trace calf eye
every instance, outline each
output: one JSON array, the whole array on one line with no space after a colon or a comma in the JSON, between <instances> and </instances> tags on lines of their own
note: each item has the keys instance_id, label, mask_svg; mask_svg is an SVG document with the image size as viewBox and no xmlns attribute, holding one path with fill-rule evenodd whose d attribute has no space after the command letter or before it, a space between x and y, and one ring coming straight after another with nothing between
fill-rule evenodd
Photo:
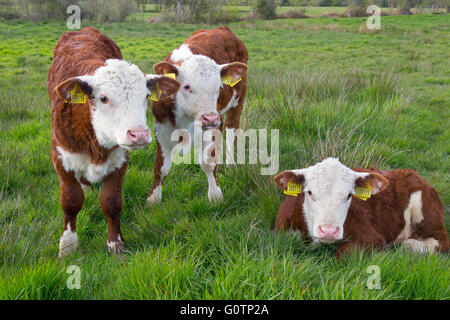
<instances>
[{"instance_id":1,"label":"calf eye","mask_svg":"<svg viewBox=\"0 0 450 320\"><path fill-rule=\"evenodd\" d=\"M190 93L191 89L189 85L185 85L183 88L185 89L183 90L189 91Z\"/></svg>"},{"instance_id":2,"label":"calf eye","mask_svg":"<svg viewBox=\"0 0 450 320\"><path fill-rule=\"evenodd\" d=\"M347 198L348 201L352 196L354 194L350 193Z\"/></svg>"},{"instance_id":3,"label":"calf eye","mask_svg":"<svg viewBox=\"0 0 450 320\"><path fill-rule=\"evenodd\" d=\"M309 189L307 192L311 199L315 201L315 199L311 191Z\"/></svg>"},{"instance_id":4,"label":"calf eye","mask_svg":"<svg viewBox=\"0 0 450 320\"><path fill-rule=\"evenodd\" d=\"M99 98L101 102L105 104L109 102L109 99L105 96L100 96Z\"/></svg>"}]
</instances>

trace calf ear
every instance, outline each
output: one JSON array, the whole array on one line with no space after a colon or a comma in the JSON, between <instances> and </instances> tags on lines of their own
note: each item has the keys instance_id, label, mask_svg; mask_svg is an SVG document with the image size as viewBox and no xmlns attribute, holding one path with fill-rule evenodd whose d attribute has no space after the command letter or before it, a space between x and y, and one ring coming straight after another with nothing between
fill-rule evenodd
<instances>
[{"instance_id":1,"label":"calf ear","mask_svg":"<svg viewBox=\"0 0 450 320\"><path fill-rule=\"evenodd\" d=\"M289 171L284 171L273 178L274 183L283 190L286 190L287 188L288 183L292 181L296 183L297 184L301 185L304 183L305 179L304 174L295 172L296 171L291 171L287 170Z\"/></svg>"},{"instance_id":2,"label":"calf ear","mask_svg":"<svg viewBox=\"0 0 450 320\"><path fill-rule=\"evenodd\" d=\"M168 73L173 73L176 75L178 75L178 70L176 66L165 61L163 61L156 63L153 67L153 68L156 74L162 75Z\"/></svg>"},{"instance_id":3,"label":"calf ear","mask_svg":"<svg viewBox=\"0 0 450 320\"><path fill-rule=\"evenodd\" d=\"M93 89L91 85L86 77L73 77L75 78L70 78L62 82L56 86L55 90L58 95L67 102L82 103L78 101L71 101L74 99L80 99L79 94L83 94L88 97L92 96ZM74 97L76 96L70 93L73 92L79 97ZM75 91L73 91L75 86L77 87Z\"/></svg>"},{"instance_id":4,"label":"calf ear","mask_svg":"<svg viewBox=\"0 0 450 320\"><path fill-rule=\"evenodd\" d=\"M230 76L231 76L231 83L235 82L244 76L245 76L248 70L248 66L246 64L239 62L232 62L234 63L225 64L221 65L221 77Z\"/></svg>"},{"instance_id":5,"label":"calf ear","mask_svg":"<svg viewBox=\"0 0 450 320\"><path fill-rule=\"evenodd\" d=\"M375 194L381 192L385 190L389 184L389 181L383 176L377 173L362 173L364 174L359 173L357 179L356 177L355 183L357 186L362 187L366 186L366 185L368 181L372 189L372 194Z\"/></svg>"},{"instance_id":6,"label":"calf ear","mask_svg":"<svg viewBox=\"0 0 450 320\"><path fill-rule=\"evenodd\" d=\"M169 77L164 76L152 75L146 75L147 87L149 91L149 95L155 94L155 90L160 90L161 94L160 95L163 98L174 94L178 91L180 87L180 83L176 80Z\"/></svg>"}]
</instances>

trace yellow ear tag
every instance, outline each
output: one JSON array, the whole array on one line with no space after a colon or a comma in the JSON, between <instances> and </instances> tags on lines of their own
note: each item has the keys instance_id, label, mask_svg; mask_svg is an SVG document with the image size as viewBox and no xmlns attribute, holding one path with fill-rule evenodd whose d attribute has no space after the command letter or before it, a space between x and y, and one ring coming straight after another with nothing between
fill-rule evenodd
<instances>
[{"instance_id":1,"label":"yellow ear tag","mask_svg":"<svg viewBox=\"0 0 450 320\"><path fill-rule=\"evenodd\" d=\"M354 196L363 200L364 201L365 201L371 197L372 192L372 188L369 182L367 182L365 187L358 187L358 185L355 189L355 193Z\"/></svg>"},{"instance_id":2,"label":"yellow ear tag","mask_svg":"<svg viewBox=\"0 0 450 320\"><path fill-rule=\"evenodd\" d=\"M176 74L174 73L164 73L164 76L171 78L175 80L176 80Z\"/></svg>"},{"instance_id":3,"label":"yellow ear tag","mask_svg":"<svg viewBox=\"0 0 450 320\"><path fill-rule=\"evenodd\" d=\"M236 81L232 82L232 78L231 75L227 74L229 75L227 75L223 77L222 78L222 83L223 83L230 86L231 87L232 87L237 84L237 83L241 81L241 78L237 79Z\"/></svg>"},{"instance_id":4,"label":"yellow ear tag","mask_svg":"<svg viewBox=\"0 0 450 320\"><path fill-rule=\"evenodd\" d=\"M296 183L292 181L288 183L286 190L284 190L284 194L295 196L298 196L302 191L302 185Z\"/></svg>"},{"instance_id":5,"label":"yellow ear tag","mask_svg":"<svg viewBox=\"0 0 450 320\"><path fill-rule=\"evenodd\" d=\"M159 85L157 81L154 90L152 90L152 93L148 98L154 101L159 101L159 100L161 96L162 92L159 88Z\"/></svg>"},{"instance_id":6,"label":"yellow ear tag","mask_svg":"<svg viewBox=\"0 0 450 320\"><path fill-rule=\"evenodd\" d=\"M70 93L71 95L71 103L78 104L86 103L86 96L82 89L79 87L78 83L75 83L73 88Z\"/></svg>"}]
</instances>

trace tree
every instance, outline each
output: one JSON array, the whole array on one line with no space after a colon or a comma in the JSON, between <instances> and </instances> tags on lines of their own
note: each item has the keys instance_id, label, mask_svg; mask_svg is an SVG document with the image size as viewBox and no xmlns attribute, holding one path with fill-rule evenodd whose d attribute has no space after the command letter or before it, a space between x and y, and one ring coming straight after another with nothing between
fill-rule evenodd
<instances>
[{"instance_id":1,"label":"tree","mask_svg":"<svg viewBox=\"0 0 450 320\"><path fill-rule=\"evenodd\" d=\"M397 12L400 14L404 14L411 15L412 13L410 9L414 6L415 2L415 0L400 0L398 3L398 7Z\"/></svg>"},{"instance_id":2,"label":"tree","mask_svg":"<svg viewBox=\"0 0 450 320\"><path fill-rule=\"evenodd\" d=\"M150 1L148 0L136 0L137 6L141 8L142 8L143 21L145 18L145 11L147 4Z\"/></svg>"},{"instance_id":3,"label":"tree","mask_svg":"<svg viewBox=\"0 0 450 320\"><path fill-rule=\"evenodd\" d=\"M257 0L256 7L256 14L261 17L265 19L272 19L276 18L276 5L275 0Z\"/></svg>"},{"instance_id":4,"label":"tree","mask_svg":"<svg viewBox=\"0 0 450 320\"><path fill-rule=\"evenodd\" d=\"M369 1L365 0L352 0L348 1L348 6L351 7L351 6L356 7L361 7L365 8L369 6L368 5Z\"/></svg>"},{"instance_id":5,"label":"tree","mask_svg":"<svg viewBox=\"0 0 450 320\"><path fill-rule=\"evenodd\" d=\"M176 16L176 20L180 22L181 21L183 21L184 17L184 0L178 0L177 3Z\"/></svg>"}]
</instances>

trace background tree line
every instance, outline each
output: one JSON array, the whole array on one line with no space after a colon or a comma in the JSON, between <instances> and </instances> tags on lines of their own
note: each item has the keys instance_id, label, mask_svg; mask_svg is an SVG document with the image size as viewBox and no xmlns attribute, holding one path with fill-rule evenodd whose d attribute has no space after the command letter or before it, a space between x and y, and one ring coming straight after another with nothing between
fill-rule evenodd
<instances>
[{"instance_id":1,"label":"background tree line","mask_svg":"<svg viewBox=\"0 0 450 320\"><path fill-rule=\"evenodd\" d=\"M132 14L141 13L144 20L147 12L157 12L159 21L196 22L226 22L240 19L239 8L243 6L251 7L250 16L254 18L273 19L278 17L277 12L277 7L292 7L339 6L360 7L365 8L370 5L375 4L384 8L398 8L398 12L402 14L411 14L410 8L445 8L447 13L449 12L449 0L0 0L0 18L7 19L19 19L31 21L58 20L67 18L67 7L72 4L80 5L82 18L100 22L107 21L123 21Z\"/></svg>"}]
</instances>

